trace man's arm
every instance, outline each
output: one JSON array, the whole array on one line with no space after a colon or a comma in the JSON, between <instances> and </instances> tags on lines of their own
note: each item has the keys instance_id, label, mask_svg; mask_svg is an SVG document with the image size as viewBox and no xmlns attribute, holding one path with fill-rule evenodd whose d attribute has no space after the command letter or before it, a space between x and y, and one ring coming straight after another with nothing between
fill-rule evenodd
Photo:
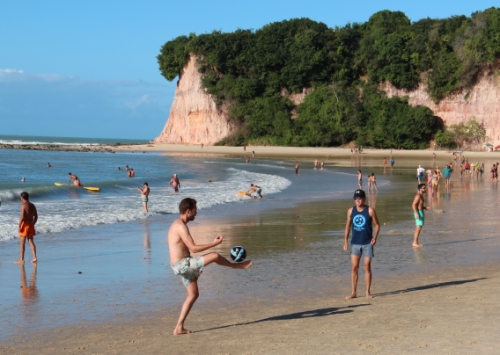
<instances>
[{"instance_id":1,"label":"man's arm","mask_svg":"<svg viewBox=\"0 0 500 355\"><path fill-rule=\"evenodd\" d=\"M35 223L36 225L38 218L37 210L34 204L32 204L34 212L33 221L34 225Z\"/></svg>"},{"instance_id":2,"label":"man's arm","mask_svg":"<svg viewBox=\"0 0 500 355\"><path fill-rule=\"evenodd\" d=\"M416 217L414 218L419 218L418 209L418 204L420 200L420 195L418 194L416 194L412 204L412 208Z\"/></svg>"},{"instance_id":3,"label":"man's arm","mask_svg":"<svg viewBox=\"0 0 500 355\"><path fill-rule=\"evenodd\" d=\"M223 238L223 237L219 235L215 238L213 242L211 243L200 245L196 245L186 226L182 226L183 228L179 231L181 239L188 249L193 253L198 253L206 250L216 246L222 242Z\"/></svg>"},{"instance_id":4,"label":"man's arm","mask_svg":"<svg viewBox=\"0 0 500 355\"><path fill-rule=\"evenodd\" d=\"M376 244L376 241L380 230L380 226L376 212L373 208L370 207L369 210L369 215L371 216L372 220L373 223L375 227L375 231L373 236L372 237L371 244L374 245Z\"/></svg>"},{"instance_id":5,"label":"man's arm","mask_svg":"<svg viewBox=\"0 0 500 355\"><path fill-rule=\"evenodd\" d=\"M20 218L19 223L19 230L20 230L22 222L25 220L27 212L26 206L23 204L21 208Z\"/></svg>"},{"instance_id":6,"label":"man's arm","mask_svg":"<svg viewBox=\"0 0 500 355\"><path fill-rule=\"evenodd\" d=\"M347 212L347 217L345 230L344 235L344 245L343 247L344 251L347 251L348 245L348 240L350 232L351 226L351 218L352 208L349 208Z\"/></svg>"}]
</instances>

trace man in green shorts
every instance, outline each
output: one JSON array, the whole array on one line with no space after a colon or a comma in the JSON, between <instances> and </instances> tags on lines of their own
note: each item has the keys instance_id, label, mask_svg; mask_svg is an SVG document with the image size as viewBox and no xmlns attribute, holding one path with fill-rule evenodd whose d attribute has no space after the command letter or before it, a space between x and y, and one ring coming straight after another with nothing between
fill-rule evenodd
<instances>
[{"instance_id":1,"label":"man in green shorts","mask_svg":"<svg viewBox=\"0 0 500 355\"><path fill-rule=\"evenodd\" d=\"M429 210L432 208L424 206L424 194L426 191L426 184L422 183L418 185L418 192L415 196L412 204L412 208L414 212L414 216L416 225L416 228L414 234L414 238L412 246L415 247L422 247L423 245L419 243L418 239L423 226L424 226L425 215L424 214L424 210Z\"/></svg>"},{"instance_id":2,"label":"man in green shorts","mask_svg":"<svg viewBox=\"0 0 500 355\"><path fill-rule=\"evenodd\" d=\"M172 335L188 334L192 332L184 328L184 322L188 315L192 307L199 296L197 281L203 271L204 267L211 263L236 269L244 269L248 268L252 265L252 261L246 261L239 263L232 263L218 253L214 252L206 254L202 256L191 256L191 253L199 253L216 246L222 243L223 237L219 235L211 243L199 245L195 244L186 223L194 220L197 213L197 201L191 198L185 198L180 202L179 209L180 215L178 219L173 222L168 232L168 242L170 253L170 260L171 266L175 274L181 276L184 285L187 291L187 297L183 304L177 324Z\"/></svg>"},{"instance_id":3,"label":"man in green shorts","mask_svg":"<svg viewBox=\"0 0 500 355\"><path fill-rule=\"evenodd\" d=\"M138 187L138 189L141 193L141 200L143 204L143 208L145 212L148 212L148 206L147 208L149 193L150 193L150 189L147 182L144 182L143 187L144 188Z\"/></svg>"}]
</instances>

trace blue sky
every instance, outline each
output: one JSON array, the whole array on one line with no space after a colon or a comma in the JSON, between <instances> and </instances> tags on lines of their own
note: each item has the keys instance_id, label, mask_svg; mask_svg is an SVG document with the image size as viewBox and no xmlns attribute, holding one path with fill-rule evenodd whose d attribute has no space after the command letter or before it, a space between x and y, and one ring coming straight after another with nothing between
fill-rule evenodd
<instances>
[{"instance_id":1,"label":"blue sky","mask_svg":"<svg viewBox=\"0 0 500 355\"><path fill-rule=\"evenodd\" d=\"M19 0L0 2L0 134L130 138L154 139L160 133L166 121L175 90L175 82L169 83L159 73L156 58L160 48L167 40L193 32L198 34L219 30L227 32L239 29L257 29L268 23L292 18L305 17L326 23L329 27L342 26L350 22L365 22L375 12L385 9L403 11L413 22L425 17L443 18L455 15L467 15L499 4L494 1L477 0L468 2L443 0L406 2L388 0L380 1L295 1L255 0L246 2L221 0L209 1L165 1L155 0L133 1L74 1L60 0L30 1Z\"/></svg>"}]
</instances>

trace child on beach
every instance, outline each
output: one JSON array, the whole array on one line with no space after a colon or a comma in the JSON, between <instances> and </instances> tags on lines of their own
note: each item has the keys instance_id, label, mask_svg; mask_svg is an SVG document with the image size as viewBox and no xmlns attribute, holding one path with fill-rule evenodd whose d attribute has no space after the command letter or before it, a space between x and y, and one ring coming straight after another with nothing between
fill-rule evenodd
<instances>
[{"instance_id":1,"label":"child on beach","mask_svg":"<svg viewBox=\"0 0 500 355\"><path fill-rule=\"evenodd\" d=\"M178 219L173 222L168 232L168 242L170 253L170 260L171 266L175 274L181 276L184 285L187 291L187 297L182 306L179 318L172 335L188 334L192 332L184 328L184 323L192 307L199 296L197 281L203 271L204 267L212 263L236 269L244 269L248 268L252 265L252 261L246 261L239 263L232 263L216 252L209 253L202 256L191 257L190 253L198 253L214 247L222 243L223 237L218 235L212 243L197 245L190 234L187 223L194 220L197 214L197 204L196 200L189 198L185 198L180 202L179 209L180 215Z\"/></svg>"}]
</instances>

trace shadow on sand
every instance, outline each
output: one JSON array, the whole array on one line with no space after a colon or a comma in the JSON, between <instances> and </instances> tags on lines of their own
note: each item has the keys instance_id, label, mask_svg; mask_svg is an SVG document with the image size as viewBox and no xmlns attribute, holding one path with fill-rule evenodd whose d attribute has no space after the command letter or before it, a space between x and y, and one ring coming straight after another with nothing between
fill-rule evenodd
<instances>
[{"instance_id":1,"label":"shadow on sand","mask_svg":"<svg viewBox=\"0 0 500 355\"><path fill-rule=\"evenodd\" d=\"M227 325L220 326L197 331L196 333L207 331L222 329L235 326L248 325L264 322L271 321L276 321L289 320L309 318L329 316L348 313L353 312L353 308L367 306L370 304L360 304L358 305L353 305L345 307L338 307L324 308L294 313L270 317L258 320Z\"/></svg>"},{"instance_id":2,"label":"shadow on sand","mask_svg":"<svg viewBox=\"0 0 500 355\"><path fill-rule=\"evenodd\" d=\"M487 279L488 278L474 278L476 279L461 280L445 282L437 283L432 284L428 285L414 287L393 291L381 293L373 294L378 297L389 295L400 294L404 293L424 290L436 288L441 287L455 286Z\"/></svg>"}]
</instances>

